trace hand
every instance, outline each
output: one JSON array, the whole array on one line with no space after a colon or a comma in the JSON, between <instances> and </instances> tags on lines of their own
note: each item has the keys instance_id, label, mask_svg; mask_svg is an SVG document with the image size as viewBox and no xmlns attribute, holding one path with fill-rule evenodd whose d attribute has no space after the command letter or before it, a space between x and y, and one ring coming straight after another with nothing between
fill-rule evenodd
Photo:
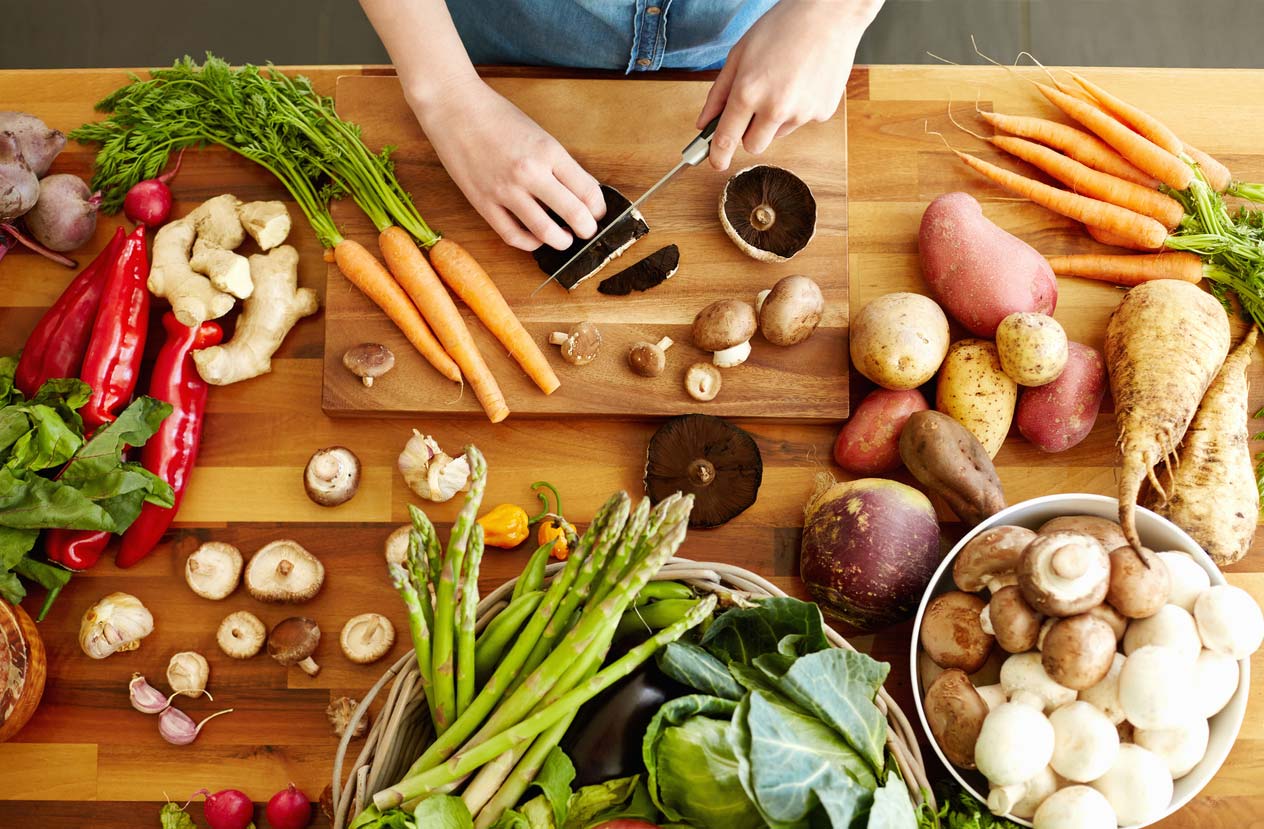
<instances>
[{"instance_id":1,"label":"hand","mask_svg":"<svg viewBox=\"0 0 1264 829\"><path fill-rule=\"evenodd\" d=\"M542 205L548 206L582 238L592 237L606 208L598 182L571 157L561 144L513 104L476 77L445 86L441 94L423 102L415 102L413 109L445 168L470 203L507 244L529 252L544 244L563 251L572 243L572 234L549 217Z\"/></svg>"},{"instance_id":2,"label":"hand","mask_svg":"<svg viewBox=\"0 0 1264 829\"><path fill-rule=\"evenodd\" d=\"M739 144L754 156L763 152L775 138L789 134L804 123L825 121L834 115L842 99L860 38L880 5L872 0L780 0L749 29L729 53L728 59L712 87L696 124L699 130L722 110L723 114L711 143L710 160L713 169L726 171Z\"/></svg>"}]
</instances>

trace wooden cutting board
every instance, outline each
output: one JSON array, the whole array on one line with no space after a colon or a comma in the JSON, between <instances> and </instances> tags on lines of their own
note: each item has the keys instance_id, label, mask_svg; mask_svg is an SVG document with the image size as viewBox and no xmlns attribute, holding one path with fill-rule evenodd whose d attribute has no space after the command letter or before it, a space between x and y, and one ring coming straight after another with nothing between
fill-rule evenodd
<instances>
[{"instance_id":1,"label":"wooden cutting board","mask_svg":"<svg viewBox=\"0 0 1264 829\"><path fill-rule=\"evenodd\" d=\"M643 212L651 232L596 276L568 293L555 285L528 296L545 277L529 254L505 246L468 204L444 170L408 108L396 77L347 76L338 79L336 101L341 116L361 125L363 138L371 148L394 144L397 175L429 223L468 248L492 276L535 340L548 352L563 385L550 396L540 392L481 324L462 305L471 329L515 416L662 416L701 410L718 415L806 420L841 420L848 415L847 323L848 319L846 118L842 108L832 121L803 128L778 142L763 160L793 170L813 188L818 204L817 232L809 246L788 263L764 264L747 257L729 241L718 221L718 200L727 176L704 166L683 172L648 203ZM562 142L592 174L634 199L679 160L680 151L696 134L693 124L710 85L705 81L492 79L490 83ZM473 395L444 379L417 354L383 314L331 265L324 313L326 329L322 406L332 416L483 416ZM696 312L717 299L738 297L750 300L784 275L805 273L821 284L829 309L816 334L806 343L787 349L772 346L757 335L747 364L724 372L720 396L708 404L687 397L681 381L689 364L710 357L689 344L689 327ZM681 265L675 277L649 291L617 298L597 293L598 282L672 242L681 248ZM583 320L593 321L603 333L603 351L594 363L580 368L564 363L546 338ZM396 368L368 389L341 365L343 352L362 341L384 343L397 355ZM635 341L673 338L666 371L655 380L637 377L626 367L626 352ZM344 234L378 253L375 229L350 201L336 205L333 214Z\"/></svg>"}]
</instances>

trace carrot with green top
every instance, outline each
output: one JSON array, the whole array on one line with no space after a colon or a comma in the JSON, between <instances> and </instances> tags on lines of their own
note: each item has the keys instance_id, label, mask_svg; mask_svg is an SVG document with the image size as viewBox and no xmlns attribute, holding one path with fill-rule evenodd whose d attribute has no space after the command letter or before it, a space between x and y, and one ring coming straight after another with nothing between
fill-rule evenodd
<instances>
[{"instance_id":1,"label":"carrot with green top","mask_svg":"<svg viewBox=\"0 0 1264 829\"><path fill-rule=\"evenodd\" d=\"M1184 144L1174 131L1150 114L1075 73L1071 73L1072 79L1097 102L1100 108L1131 128L1157 146L1178 157L1184 150Z\"/></svg>"},{"instance_id":2,"label":"carrot with green top","mask_svg":"<svg viewBox=\"0 0 1264 829\"><path fill-rule=\"evenodd\" d=\"M1225 165L1213 157L1195 147L1185 143L1183 147L1184 153L1198 165L1208 183L1216 192L1223 193L1233 184L1232 174Z\"/></svg>"},{"instance_id":3,"label":"carrot with green top","mask_svg":"<svg viewBox=\"0 0 1264 829\"><path fill-rule=\"evenodd\" d=\"M1074 127L1051 120L1028 116L1018 116L980 110L979 115L996 130L1034 141L1056 150L1089 167L1148 188L1157 189L1161 182L1137 168L1099 138Z\"/></svg>"},{"instance_id":4,"label":"carrot with green top","mask_svg":"<svg viewBox=\"0 0 1264 829\"><path fill-rule=\"evenodd\" d=\"M1076 277L1102 281L1125 286L1133 286L1156 279L1175 279L1197 284L1203 277L1214 273L1215 267L1204 263L1199 255L1183 252L1166 252L1158 254L1089 254L1050 256L1046 257L1055 274L1061 277Z\"/></svg>"}]
</instances>

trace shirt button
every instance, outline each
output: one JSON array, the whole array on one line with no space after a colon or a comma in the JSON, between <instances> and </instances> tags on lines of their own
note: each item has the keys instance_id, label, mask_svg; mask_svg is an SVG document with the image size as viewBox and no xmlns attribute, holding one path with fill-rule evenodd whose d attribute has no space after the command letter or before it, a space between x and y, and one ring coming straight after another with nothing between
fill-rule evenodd
<instances>
[{"instance_id":1,"label":"shirt button","mask_svg":"<svg viewBox=\"0 0 1264 829\"><path fill-rule=\"evenodd\" d=\"M649 58L641 58L636 61L637 65L644 67L650 66L652 62Z\"/></svg>"},{"instance_id":2,"label":"shirt button","mask_svg":"<svg viewBox=\"0 0 1264 829\"><path fill-rule=\"evenodd\" d=\"M660 13L661 9L657 6L651 6L646 9L646 13L649 15L656 15Z\"/></svg>"}]
</instances>

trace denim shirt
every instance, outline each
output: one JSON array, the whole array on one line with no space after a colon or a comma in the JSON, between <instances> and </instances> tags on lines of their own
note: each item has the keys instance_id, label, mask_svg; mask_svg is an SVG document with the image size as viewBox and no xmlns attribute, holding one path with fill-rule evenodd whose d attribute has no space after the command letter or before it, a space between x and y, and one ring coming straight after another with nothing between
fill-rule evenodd
<instances>
[{"instance_id":1,"label":"denim shirt","mask_svg":"<svg viewBox=\"0 0 1264 829\"><path fill-rule=\"evenodd\" d=\"M621 70L626 73L652 71L662 68L694 70L720 68L732 46L777 0L447 0L450 12L471 59L477 64L543 65Z\"/></svg>"}]
</instances>

